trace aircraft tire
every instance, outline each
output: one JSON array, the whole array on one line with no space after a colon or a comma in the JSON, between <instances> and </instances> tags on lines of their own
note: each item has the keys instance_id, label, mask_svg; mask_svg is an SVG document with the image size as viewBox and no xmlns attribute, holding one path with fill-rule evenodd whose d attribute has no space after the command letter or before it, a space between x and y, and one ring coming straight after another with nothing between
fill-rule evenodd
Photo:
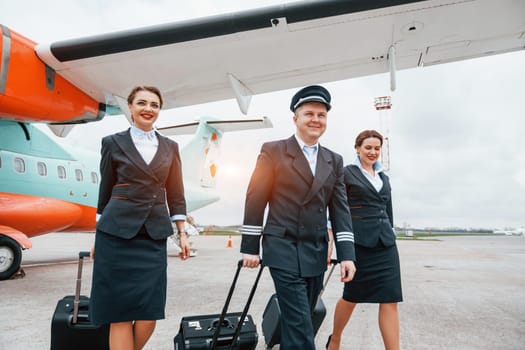
<instances>
[{"instance_id":1,"label":"aircraft tire","mask_svg":"<svg viewBox=\"0 0 525 350\"><path fill-rule=\"evenodd\" d=\"M0 235L0 280L4 280L8 279L19 270L22 256L22 251L20 245L15 241L8 237Z\"/></svg>"}]
</instances>

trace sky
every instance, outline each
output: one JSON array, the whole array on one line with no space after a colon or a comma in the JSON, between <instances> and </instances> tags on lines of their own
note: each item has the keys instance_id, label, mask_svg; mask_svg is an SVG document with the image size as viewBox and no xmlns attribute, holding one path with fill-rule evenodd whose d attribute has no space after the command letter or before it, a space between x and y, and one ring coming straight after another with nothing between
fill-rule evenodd
<instances>
[{"instance_id":1,"label":"sky","mask_svg":"<svg viewBox=\"0 0 525 350\"><path fill-rule=\"evenodd\" d=\"M323 84L332 94L332 109L329 114L327 131L320 140L321 144L341 154L348 165L355 157L353 146L356 135L363 129L382 129L381 118L388 120L389 129L391 169L389 173L393 190L394 218L396 226L411 228L517 228L525 224L525 65L525 50L517 52L428 67L398 71L396 92L389 91L389 75L383 74ZM57 1L21 0L0 2L0 23L38 43L46 43L60 40L277 4L284 0L264 0L120 1ZM220 201L191 213L199 224L233 225L242 223L245 191L262 142L290 137L295 131L288 103L297 89L292 89L253 96L248 117L268 116L274 125L272 129L228 133L224 135L218 172L217 191L221 197ZM242 116L234 99L161 112L158 124L162 126L194 119L199 116L216 116L222 118L238 118ZM129 127L124 117L116 117L75 128L65 141L99 152L100 137ZM388 112L377 112L374 107L374 96L392 96L392 109ZM183 147L188 137L175 137Z\"/></svg>"}]
</instances>

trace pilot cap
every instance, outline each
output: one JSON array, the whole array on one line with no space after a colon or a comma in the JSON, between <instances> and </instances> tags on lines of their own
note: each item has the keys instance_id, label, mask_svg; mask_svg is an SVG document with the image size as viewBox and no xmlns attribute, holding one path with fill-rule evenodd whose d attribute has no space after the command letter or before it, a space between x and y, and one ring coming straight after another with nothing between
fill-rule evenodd
<instances>
[{"instance_id":1,"label":"pilot cap","mask_svg":"<svg viewBox=\"0 0 525 350\"><path fill-rule=\"evenodd\" d=\"M326 105L327 111L331 109L330 100L331 102L331 96L327 89L321 86L317 85L312 85L303 88L296 93L293 97L291 101L290 108L293 113L301 104L308 102L320 102Z\"/></svg>"}]
</instances>

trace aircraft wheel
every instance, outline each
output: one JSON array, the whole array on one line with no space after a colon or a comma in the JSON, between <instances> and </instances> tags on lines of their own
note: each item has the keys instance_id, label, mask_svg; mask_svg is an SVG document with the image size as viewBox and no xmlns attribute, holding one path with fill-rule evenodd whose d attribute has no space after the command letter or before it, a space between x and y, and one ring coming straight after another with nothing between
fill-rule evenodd
<instances>
[{"instance_id":1,"label":"aircraft wheel","mask_svg":"<svg viewBox=\"0 0 525 350\"><path fill-rule=\"evenodd\" d=\"M21 248L17 242L8 237L2 236L0 234L0 280L4 280L8 279L19 270L22 256Z\"/></svg>"}]
</instances>

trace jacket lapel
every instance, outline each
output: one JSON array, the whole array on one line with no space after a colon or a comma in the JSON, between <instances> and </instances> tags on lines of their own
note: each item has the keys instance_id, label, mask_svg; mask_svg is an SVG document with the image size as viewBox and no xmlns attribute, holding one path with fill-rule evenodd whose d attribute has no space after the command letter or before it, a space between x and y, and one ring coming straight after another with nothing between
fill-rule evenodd
<instances>
[{"instance_id":1,"label":"jacket lapel","mask_svg":"<svg viewBox=\"0 0 525 350\"><path fill-rule=\"evenodd\" d=\"M332 171L332 161L328 151L319 145L316 167L316 174L313 178L313 182L311 187L303 201L303 204L305 204L311 200L313 196L314 196L318 193L325 182L327 178Z\"/></svg>"},{"instance_id":2,"label":"jacket lapel","mask_svg":"<svg viewBox=\"0 0 525 350\"><path fill-rule=\"evenodd\" d=\"M365 176L359 168L359 167L355 165L350 165L349 169L354 176L373 193L373 194L382 199L381 195L379 193L375 188ZM384 185L383 188L385 187Z\"/></svg>"},{"instance_id":3,"label":"jacket lapel","mask_svg":"<svg viewBox=\"0 0 525 350\"><path fill-rule=\"evenodd\" d=\"M388 197L390 193L391 189L390 190L390 185L388 177L382 172L378 174L381 178L383 182L383 185L379 193L382 198L386 198L384 196Z\"/></svg>"},{"instance_id":4,"label":"jacket lapel","mask_svg":"<svg viewBox=\"0 0 525 350\"><path fill-rule=\"evenodd\" d=\"M114 139L116 143L121 149L123 152L134 165L148 175L156 179L157 178L151 169L146 163L135 146L131 137L130 130L129 130L118 133L114 135ZM159 148L160 146L160 139L159 141Z\"/></svg>"},{"instance_id":5,"label":"jacket lapel","mask_svg":"<svg viewBox=\"0 0 525 350\"><path fill-rule=\"evenodd\" d=\"M156 153L154 157L150 163L148 167L154 172L160 167L164 166L167 162L167 158L169 154L168 152L168 148L169 148L167 140L162 136L158 133L156 132L157 137L158 141L158 148Z\"/></svg>"},{"instance_id":6,"label":"jacket lapel","mask_svg":"<svg viewBox=\"0 0 525 350\"><path fill-rule=\"evenodd\" d=\"M293 158L292 165L295 170L304 181L309 185L311 185L314 178L309 165L307 161L294 136L292 136L287 140L286 145L286 150L287 154Z\"/></svg>"}]
</instances>

